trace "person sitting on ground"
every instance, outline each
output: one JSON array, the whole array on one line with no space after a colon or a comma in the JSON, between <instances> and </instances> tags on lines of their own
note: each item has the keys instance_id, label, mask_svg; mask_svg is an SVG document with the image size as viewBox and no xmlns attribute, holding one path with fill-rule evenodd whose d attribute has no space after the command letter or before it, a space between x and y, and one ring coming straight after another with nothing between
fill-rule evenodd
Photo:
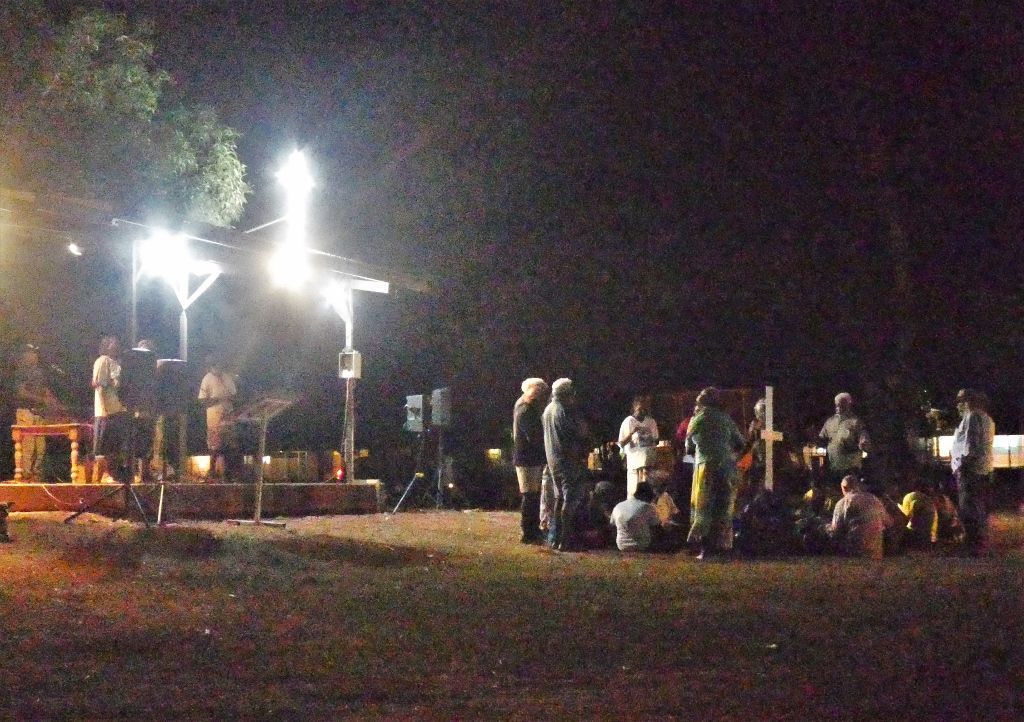
<instances>
[{"instance_id":1,"label":"person sitting on ground","mask_svg":"<svg viewBox=\"0 0 1024 722\"><path fill-rule=\"evenodd\" d=\"M588 500L581 511L581 515L578 523L580 535L584 546L589 549L598 549L610 547L614 542L614 533L609 525L612 512L615 505L625 497L621 490L609 481L603 480L598 482L588 496Z\"/></svg>"},{"instance_id":2,"label":"person sitting on ground","mask_svg":"<svg viewBox=\"0 0 1024 722\"><path fill-rule=\"evenodd\" d=\"M634 494L616 505L612 512L609 524L616 528L616 546L621 551L647 551L659 535L654 530L660 530L661 524L656 508L653 504L654 494L650 484L641 481L636 487Z\"/></svg>"},{"instance_id":3,"label":"person sitting on ground","mask_svg":"<svg viewBox=\"0 0 1024 722\"><path fill-rule=\"evenodd\" d=\"M884 546L884 555L889 556L897 555L903 551L907 534L907 526L909 519L902 509L899 503L888 493L876 494L894 523L886 528L883 536ZM872 491L865 479L865 490Z\"/></svg>"},{"instance_id":4,"label":"person sitting on ground","mask_svg":"<svg viewBox=\"0 0 1024 722\"><path fill-rule=\"evenodd\" d=\"M927 479L920 479L915 485L914 489L903 497L901 508L903 512L908 518L906 543L908 547L919 549L930 549L938 540L938 514L930 483Z\"/></svg>"},{"instance_id":5,"label":"person sitting on ground","mask_svg":"<svg viewBox=\"0 0 1024 722\"><path fill-rule=\"evenodd\" d=\"M885 530L893 525L893 520L878 497L865 490L861 481L853 474L849 474L841 480L841 488L843 495L835 507L829 533L837 549L850 556L878 559L883 558Z\"/></svg>"},{"instance_id":6,"label":"person sitting on ground","mask_svg":"<svg viewBox=\"0 0 1024 722\"><path fill-rule=\"evenodd\" d=\"M963 543L965 539L965 532L958 513L957 507L950 497L937 491L933 496L937 514L937 542L941 544L948 544L955 545Z\"/></svg>"},{"instance_id":7,"label":"person sitting on ground","mask_svg":"<svg viewBox=\"0 0 1024 722\"><path fill-rule=\"evenodd\" d=\"M762 486L752 500L744 506L738 517L735 539L735 544L741 553L749 555L769 555L786 553L794 549L793 515L782 496ZM803 526L804 532L813 522L806 522ZM797 519L809 516L802 515Z\"/></svg>"}]
</instances>

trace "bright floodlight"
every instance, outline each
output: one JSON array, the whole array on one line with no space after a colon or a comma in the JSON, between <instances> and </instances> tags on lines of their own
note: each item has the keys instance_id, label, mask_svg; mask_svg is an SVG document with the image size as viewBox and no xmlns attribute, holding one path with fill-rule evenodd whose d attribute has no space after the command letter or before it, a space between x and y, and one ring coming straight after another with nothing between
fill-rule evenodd
<instances>
[{"instance_id":1,"label":"bright floodlight","mask_svg":"<svg viewBox=\"0 0 1024 722\"><path fill-rule=\"evenodd\" d=\"M197 298L209 288L222 272L220 265L212 261L195 259L191 255L185 235L180 233L173 234L165 230L158 229L145 241L140 249L140 273L160 277L171 286L183 309L187 309ZM190 293L189 275L203 279L198 287Z\"/></svg>"},{"instance_id":2,"label":"bright floodlight","mask_svg":"<svg viewBox=\"0 0 1024 722\"><path fill-rule=\"evenodd\" d=\"M285 288L289 290L298 290L308 279L311 273L305 249L294 244L283 244L273 253L268 266L273 284L278 287Z\"/></svg>"},{"instance_id":3,"label":"bright floodlight","mask_svg":"<svg viewBox=\"0 0 1024 722\"><path fill-rule=\"evenodd\" d=\"M140 248L141 272L149 275L161 277L171 282L177 282L182 276L188 274L191 260L185 235L180 233L173 234L163 229L156 229Z\"/></svg>"},{"instance_id":4,"label":"bright floodlight","mask_svg":"<svg viewBox=\"0 0 1024 722\"><path fill-rule=\"evenodd\" d=\"M287 236L286 242L304 246L306 241L306 226L308 202L309 196L313 186L313 181L305 155L300 151L296 150L289 157L286 163L277 175L278 180L285 189L286 197Z\"/></svg>"},{"instance_id":5,"label":"bright floodlight","mask_svg":"<svg viewBox=\"0 0 1024 722\"><path fill-rule=\"evenodd\" d=\"M277 174L278 180L285 189L286 197L286 231L285 240L273 255L269 268L274 285L291 289L297 289L310 277L310 271L306 246L306 234L308 199L313 186L313 182L305 155L296 149L289 157L286 163Z\"/></svg>"}]
</instances>

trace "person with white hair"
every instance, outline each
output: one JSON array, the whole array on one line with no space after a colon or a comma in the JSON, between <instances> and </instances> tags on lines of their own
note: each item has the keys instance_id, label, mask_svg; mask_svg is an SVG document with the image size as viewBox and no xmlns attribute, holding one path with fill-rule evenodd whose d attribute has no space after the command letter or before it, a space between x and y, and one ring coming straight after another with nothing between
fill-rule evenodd
<instances>
[{"instance_id":1,"label":"person with white hair","mask_svg":"<svg viewBox=\"0 0 1024 722\"><path fill-rule=\"evenodd\" d=\"M863 457L870 447L870 440L865 426L861 419L853 413L853 398L848 392L840 392L834 399L836 413L826 420L819 434L819 439L826 447L826 463L825 482L827 490L836 490L844 476L852 473L859 477L863 462Z\"/></svg>"},{"instance_id":2,"label":"person with white hair","mask_svg":"<svg viewBox=\"0 0 1024 722\"><path fill-rule=\"evenodd\" d=\"M521 496L521 543L527 544L541 542L542 536L539 524L542 474L546 458L544 443L544 434L541 416L549 387L542 378L531 377L522 382L521 388L522 394L514 405L513 418L513 463Z\"/></svg>"},{"instance_id":3,"label":"person with white hair","mask_svg":"<svg viewBox=\"0 0 1024 722\"><path fill-rule=\"evenodd\" d=\"M556 519L555 549L563 551L574 551L580 548L576 532L576 519L585 496L585 462L587 451L587 442L585 426L578 416L575 407L575 393L572 381L567 378L560 378L551 385L552 397L542 415L547 464L557 491L555 515Z\"/></svg>"}]
</instances>

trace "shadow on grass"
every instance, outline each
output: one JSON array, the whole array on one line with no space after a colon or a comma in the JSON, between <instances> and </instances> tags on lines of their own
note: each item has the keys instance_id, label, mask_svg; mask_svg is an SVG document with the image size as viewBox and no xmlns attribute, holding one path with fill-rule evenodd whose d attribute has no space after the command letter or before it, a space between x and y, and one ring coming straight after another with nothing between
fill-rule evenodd
<instances>
[{"instance_id":1,"label":"shadow on grass","mask_svg":"<svg viewBox=\"0 0 1024 722\"><path fill-rule=\"evenodd\" d=\"M137 568L145 556L162 557L181 560L196 559L206 559L216 556L223 547L222 541L209 531L201 528L177 528L173 527L144 529L132 526L118 526L99 535L77 535L64 539L59 548L59 558L73 565L102 566L128 571Z\"/></svg>"},{"instance_id":2,"label":"shadow on grass","mask_svg":"<svg viewBox=\"0 0 1024 722\"><path fill-rule=\"evenodd\" d=\"M445 555L411 547L399 546L335 537L328 535L316 535L318 536L268 540L264 541L272 548L286 552L302 558L328 562L339 562L362 566L378 568L410 566L437 562Z\"/></svg>"},{"instance_id":3,"label":"shadow on grass","mask_svg":"<svg viewBox=\"0 0 1024 722\"><path fill-rule=\"evenodd\" d=\"M36 536L35 543L49 545L63 561L75 566L106 567L111 571L128 571L138 568L144 557L161 558L185 561L252 557L271 566L311 561L324 563L345 564L373 568L394 568L435 563L445 556L433 551L323 535L304 537L249 536L245 537L221 536L209 529L198 527L159 527L147 529L132 525L104 529L99 535L89 529L82 533L61 533L63 528L49 528Z\"/></svg>"}]
</instances>

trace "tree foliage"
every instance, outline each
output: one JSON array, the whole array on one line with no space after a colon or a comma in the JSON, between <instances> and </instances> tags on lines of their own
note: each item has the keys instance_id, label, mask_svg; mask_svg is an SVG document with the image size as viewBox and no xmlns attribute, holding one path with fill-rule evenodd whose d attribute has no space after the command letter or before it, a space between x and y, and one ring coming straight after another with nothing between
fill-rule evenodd
<instances>
[{"instance_id":1,"label":"tree foliage","mask_svg":"<svg viewBox=\"0 0 1024 722\"><path fill-rule=\"evenodd\" d=\"M220 123L213 108L171 106L165 101L172 76L155 62L151 26L131 23L125 16L102 11L81 14L63 23L55 23L36 2L21 1L0 11L0 26L10 52L0 66L0 71L8 80L0 90L5 110L0 123L6 143L7 182L107 200L126 210L180 216L226 226L240 217L249 188L245 181L245 169L237 155L238 133Z\"/></svg>"}]
</instances>

